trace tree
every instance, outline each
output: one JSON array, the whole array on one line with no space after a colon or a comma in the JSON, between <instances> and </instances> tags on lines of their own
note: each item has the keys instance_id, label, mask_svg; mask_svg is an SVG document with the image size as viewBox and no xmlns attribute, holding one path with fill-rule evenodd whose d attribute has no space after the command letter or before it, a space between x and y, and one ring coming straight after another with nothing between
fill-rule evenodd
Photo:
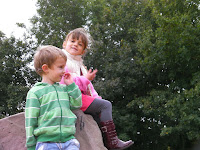
<instances>
[{"instance_id":1,"label":"tree","mask_svg":"<svg viewBox=\"0 0 200 150\"><path fill-rule=\"evenodd\" d=\"M155 146L159 143L164 143L162 149L179 149L183 150L192 146L199 138L199 129L195 128L200 124L199 119L198 110L199 106L198 97L190 94L197 90L199 81L196 76L199 71L198 57L200 56L199 52L199 14L200 12L198 8L199 4L199 1L163 1L154 0L148 2L140 18L139 38L137 42L138 54L135 58L137 63L139 63L145 73L145 77L148 83L147 86L149 90L142 96L137 98L129 104L130 108L134 108L141 112L142 116L146 118L144 122L146 126L147 135L152 134L157 136L154 140L150 139L145 141L149 141L150 145ZM151 127L151 131L147 131L147 127ZM152 131L156 129L155 125L157 128L158 133ZM145 132L144 128L140 131Z\"/></svg>"},{"instance_id":2,"label":"tree","mask_svg":"<svg viewBox=\"0 0 200 150\"><path fill-rule=\"evenodd\" d=\"M31 74L31 70L28 65L30 63L31 57L31 53L32 49L29 47L31 43L22 42L22 41L17 39L13 37L9 38L6 38L4 34L0 31L0 76L1 80L0 85L0 115L1 119L2 117L10 115L23 111L27 90L28 92L28 84L32 83L32 81L28 79L33 79L35 80L33 75ZM30 77L32 76L33 78Z\"/></svg>"},{"instance_id":3,"label":"tree","mask_svg":"<svg viewBox=\"0 0 200 150\"><path fill-rule=\"evenodd\" d=\"M31 21L33 26L31 30L32 36L35 36L36 40L38 44L47 45L53 45L62 48L62 42L63 42L66 35L69 31L75 28L80 27L86 24L86 19L87 14L85 14L85 6L87 5L87 1L81 0L64 0L66 1L58 0L38 0L37 3L37 15L31 18Z\"/></svg>"}]
</instances>

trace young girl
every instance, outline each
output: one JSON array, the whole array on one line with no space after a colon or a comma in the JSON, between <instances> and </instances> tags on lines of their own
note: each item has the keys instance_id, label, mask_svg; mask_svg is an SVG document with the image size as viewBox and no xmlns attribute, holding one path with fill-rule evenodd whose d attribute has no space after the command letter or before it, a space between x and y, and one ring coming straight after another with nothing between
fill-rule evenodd
<instances>
[{"instance_id":1,"label":"young girl","mask_svg":"<svg viewBox=\"0 0 200 150\"><path fill-rule=\"evenodd\" d=\"M82 57L85 52L87 47L88 47L89 39L88 33L82 28L78 28L76 29L71 31L66 37L66 38L63 43L63 51L67 56L67 68L70 73L74 78L76 80L81 81L78 83L87 83L81 85L86 86L85 90L81 90L82 92L82 105L81 109L84 113L92 115L100 127L101 130L103 134L105 146L110 150L112 149L119 150L124 149L130 147L133 143L133 141L131 140L125 142L119 139L118 139L114 123L112 117L112 105L110 101L102 99L96 92L93 87L90 81L94 79L97 72L97 70L92 71L91 68L88 72L85 66L84 66Z\"/></svg>"}]
</instances>

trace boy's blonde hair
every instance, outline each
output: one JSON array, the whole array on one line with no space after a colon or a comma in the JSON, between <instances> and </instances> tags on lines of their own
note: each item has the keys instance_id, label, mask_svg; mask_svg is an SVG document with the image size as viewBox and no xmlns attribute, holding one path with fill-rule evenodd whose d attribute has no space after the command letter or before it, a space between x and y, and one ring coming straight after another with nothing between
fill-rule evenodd
<instances>
[{"instance_id":1,"label":"boy's blonde hair","mask_svg":"<svg viewBox=\"0 0 200 150\"><path fill-rule=\"evenodd\" d=\"M91 40L92 42L90 34L83 28L77 28L73 30L68 33L65 39L66 42L68 40L71 35L72 37L72 39L78 39L78 41L80 37L84 45L84 51L87 47L88 49L89 42L91 45Z\"/></svg>"},{"instance_id":2,"label":"boy's blonde hair","mask_svg":"<svg viewBox=\"0 0 200 150\"><path fill-rule=\"evenodd\" d=\"M62 50L54 46L50 45L45 45L47 46L42 46L38 47L36 52L34 56L34 67L36 72L41 76L43 73L42 67L44 64L48 65L49 68L51 68L52 64L55 62L58 57L62 57L65 61L67 61L67 57Z\"/></svg>"}]
</instances>

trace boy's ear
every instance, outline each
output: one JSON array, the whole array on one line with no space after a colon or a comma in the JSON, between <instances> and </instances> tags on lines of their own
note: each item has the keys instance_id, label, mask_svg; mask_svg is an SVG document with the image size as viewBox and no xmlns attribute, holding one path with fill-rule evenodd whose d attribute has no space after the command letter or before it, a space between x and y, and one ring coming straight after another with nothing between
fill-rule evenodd
<instances>
[{"instance_id":1,"label":"boy's ear","mask_svg":"<svg viewBox=\"0 0 200 150\"><path fill-rule=\"evenodd\" d=\"M47 73L49 68L47 64L43 64L42 67L43 72Z\"/></svg>"}]
</instances>

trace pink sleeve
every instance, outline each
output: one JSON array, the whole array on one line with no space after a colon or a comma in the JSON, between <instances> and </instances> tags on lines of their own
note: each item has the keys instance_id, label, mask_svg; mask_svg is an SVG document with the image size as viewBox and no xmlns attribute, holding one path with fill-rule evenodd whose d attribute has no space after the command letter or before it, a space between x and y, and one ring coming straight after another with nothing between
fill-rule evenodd
<instances>
[{"instance_id":1,"label":"pink sleeve","mask_svg":"<svg viewBox=\"0 0 200 150\"><path fill-rule=\"evenodd\" d=\"M91 82L90 83L89 85L91 90L92 96L92 97L97 98L98 98L102 99L102 97L100 97L94 88Z\"/></svg>"},{"instance_id":2,"label":"pink sleeve","mask_svg":"<svg viewBox=\"0 0 200 150\"><path fill-rule=\"evenodd\" d=\"M73 77L73 79L76 85L78 85L80 90L84 93L87 93L88 84L91 82L86 78L83 76L76 76L78 77ZM65 84L64 81L64 76L63 76L60 82L60 84ZM66 73L69 72L67 67L65 67L65 71Z\"/></svg>"},{"instance_id":3,"label":"pink sleeve","mask_svg":"<svg viewBox=\"0 0 200 150\"><path fill-rule=\"evenodd\" d=\"M73 79L76 85L78 85L80 90L81 90L83 94L86 94L87 93L88 85L90 82L88 79L83 76L76 76L78 77L74 77Z\"/></svg>"},{"instance_id":4,"label":"pink sleeve","mask_svg":"<svg viewBox=\"0 0 200 150\"><path fill-rule=\"evenodd\" d=\"M76 76L78 77L74 77L73 79L76 85L78 85L80 90L81 90L82 93L88 95L88 89L90 92L92 97L97 98L101 98L95 90L92 84L86 77L82 76ZM60 82L60 84L65 84L64 81L64 76L63 76ZM67 67L65 67L65 71L67 74L68 70Z\"/></svg>"}]
</instances>

